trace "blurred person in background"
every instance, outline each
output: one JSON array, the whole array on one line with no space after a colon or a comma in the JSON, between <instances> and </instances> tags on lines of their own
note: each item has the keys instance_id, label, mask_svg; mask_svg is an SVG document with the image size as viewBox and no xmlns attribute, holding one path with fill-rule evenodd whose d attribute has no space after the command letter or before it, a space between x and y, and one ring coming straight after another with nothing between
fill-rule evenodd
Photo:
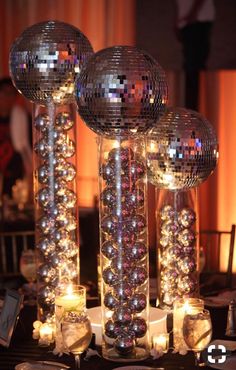
<instances>
[{"instance_id":1,"label":"blurred person in background","mask_svg":"<svg viewBox=\"0 0 236 370\"><path fill-rule=\"evenodd\" d=\"M26 110L18 101L18 93L12 83L10 78L2 78L0 81L0 162L1 190L2 194L6 194L12 197L12 187L15 183L17 179L28 178L32 177L32 150L30 141L29 120L29 116Z\"/></svg>"},{"instance_id":2,"label":"blurred person in background","mask_svg":"<svg viewBox=\"0 0 236 370\"><path fill-rule=\"evenodd\" d=\"M212 27L215 17L215 8L213 0L176 0L177 10L176 29L178 41L182 42L184 62L183 66L185 71L185 106L189 109L198 110L199 80L200 71L206 69L206 65L210 50L211 33Z\"/></svg>"}]
</instances>

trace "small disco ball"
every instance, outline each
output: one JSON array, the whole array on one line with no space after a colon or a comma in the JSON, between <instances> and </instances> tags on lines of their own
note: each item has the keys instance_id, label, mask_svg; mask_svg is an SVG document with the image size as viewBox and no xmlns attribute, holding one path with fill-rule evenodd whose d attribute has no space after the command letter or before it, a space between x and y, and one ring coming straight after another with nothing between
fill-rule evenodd
<instances>
[{"instance_id":1,"label":"small disco ball","mask_svg":"<svg viewBox=\"0 0 236 370\"><path fill-rule=\"evenodd\" d=\"M193 188L199 185L206 180L216 167L218 156L218 144L216 134L211 124L200 114L194 111L181 108L169 108L165 114L148 133L147 154L148 176L150 182L160 189L168 189L173 190Z\"/></svg>"},{"instance_id":2,"label":"small disco ball","mask_svg":"<svg viewBox=\"0 0 236 370\"><path fill-rule=\"evenodd\" d=\"M94 131L99 134L111 137L118 135L128 136L146 132L148 128L152 127L154 123L164 111L167 103L167 84L164 72L160 66L150 55L134 47L128 46L115 46L110 48L104 49L93 55L85 66L76 80L76 97L79 113L89 127Z\"/></svg>"},{"instance_id":3,"label":"small disco ball","mask_svg":"<svg viewBox=\"0 0 236 370\"><path fill-rule=\"evenodd\" d=\"M73 101L74 86L75 76L79 73L82 66L93 53L92 46L84 34L72 25L57 21L49 21L38 23L24 30L22 34L18 37L11 47L9 63L11 77L16 89L32 102L44 105L52 101L58 104L67 103Z\"/></svg>"}]
</instances>

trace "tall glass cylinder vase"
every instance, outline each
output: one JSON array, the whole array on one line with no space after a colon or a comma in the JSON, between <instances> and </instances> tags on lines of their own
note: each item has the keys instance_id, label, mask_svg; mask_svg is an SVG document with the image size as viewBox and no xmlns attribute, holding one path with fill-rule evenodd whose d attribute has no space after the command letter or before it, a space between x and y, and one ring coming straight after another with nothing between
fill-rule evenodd
<instances>
[{"instance_id":1,"label":"tall glass cylinder vase","mask_svg":"<svg viewBox=\"0 0 236 370\"><path fill-rule=\"evenodd\" d=\"M146 156L145 141L142 137L125 139L120 138L114 139L99 137L98 141L99 145L100 211L100 249L102 284L101 290L103 337L103 357L116 361L138 361L149 356L149 295L147 231L146 182Z\"/></svg>"},{"instance_id":2,"label":"tall glass cylinder vase","mask_svg":"<svg viewBox=\"0 0 236 370\"><path fill-rule=\"evenodd\" d=\"M198 272L199 268L198 217L198 212L197 189L193 188L189 190L177 190L173 191L164 189L156 189L157 209L156 215L157 219L157 233L158 251L157 255L158 267L158 295L160 308L161 307L172 311L175 300L184 297L197 297L199 293L199 276Z\"/></svg>"},{"instance_id":3,"label":"tall glass cylinder vase","mask_svg":"<svg viewBox=\"0 0 236 370\"><path fill-rule=\"evenodd\" d=\"M54 314L55 288L58 284L79 283L79 257L78 234L78 214L76 158L76 147L77 137L75 119L75 108L73 104L67 105L58 105L50 104L46 106L34 105L33 116L34 181L36 232L37 272L38 300L38 319L44 322L52 320Z\"/></svg>"}]
</instances>

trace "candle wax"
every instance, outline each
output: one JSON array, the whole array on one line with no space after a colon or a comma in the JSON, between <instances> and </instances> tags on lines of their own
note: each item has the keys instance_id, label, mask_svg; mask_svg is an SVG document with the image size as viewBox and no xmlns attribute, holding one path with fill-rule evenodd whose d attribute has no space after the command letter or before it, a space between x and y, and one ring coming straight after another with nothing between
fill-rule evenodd
<instances>
[{"instance_id":1,"label":"candle wax","mask_svg":"<svg viewBox=\"0 0 236 370\"><path fill-rule=\"evenodd\" d=\"M62 296L58 296L55 298L55 302L56 306L60 306L64 308L67 311L74 311L78 310L78 306L82 307L83 300L81 296L77 295L72 293L73 294L69 294Z\"/></svg>"}]
</instances>

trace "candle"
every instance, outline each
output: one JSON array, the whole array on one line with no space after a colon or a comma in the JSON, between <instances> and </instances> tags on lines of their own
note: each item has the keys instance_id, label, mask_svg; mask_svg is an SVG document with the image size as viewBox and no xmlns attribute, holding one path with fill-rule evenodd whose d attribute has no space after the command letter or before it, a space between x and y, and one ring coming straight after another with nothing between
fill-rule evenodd
<instances>
[{"instance_id":1,"label":"candle","mask_svg":"<svg viewBox=\"0 0 236 370\"><path fill-rule=\"evenodd\" d=\"M41 325L39 331L40 336L39 341L39 345L46 346L48 346L53 340L53 329L51 325L46 323L45 323Z\"/></svg>"},{"instance_id":2,"label":"candle","mask_svg":"<svg viewBox=\"0 0 236 370\"><path fill-rule=\"evenodd\" d=\"M169 346L169 335L168 333L164 333L162 334L154 335L153 338L153 342L152 340L153 347L156 351L160 352L164 352L164 353L168 352Z\"/></svg>"},{"instance_id":3,"label":"candle","mask_svg":"<svg viewBox=\"0 0 236 370\"><path fill-rule=\"evenodd\" d=\"M158 147L155 141L151 141L150 140L148 149L149 153L156 153L158 151Z\"/></svg>"},{"instance_id":4,"label":"candle","mask_svg":"<svg viewBox=\"0 0 236 370\"><path fill-rule=\"evenodd\" d=\"M44 325L43 323L41 327L40 328L40 338L50 340L48 341L52 341L53 334L53 330L51 326L46 323Z\"/></svg>"},{"instance_id":5,"label":"candle","mask_svg":"<svg viewBox=\"0 0 236 370\"><path fill-rule=\"evenodd\" d=\"M34 329L39 330L42 325L42 322L38 320L36 320L35 322L34 320L33 327Z\"/></svg>"},{"instance_id":6,"label":"candle","mask_svg":"<svg viewBox=\"0 0 236 370\"><path fill-rule=\"evenodd\" d=\"M42 322L38 320L36 320L35 322L34 320L33 326L34 330L33 328L33 339L39 339L40 337L40 327L42 326Z\"/></svg>"},{"instance_id":7,"label":"candle","mask_svg":"<svg viewBox=\"0 0 236 370\"><path fill-rule=\"evenodd\" d=\"M184 351L188 349L188 348L184 340L182 331L183 329L183 324L184 316L187 314L196 314L202 312L204 308L204 304L203 300L196 298L187 298L183 299L180 299L175 301L174 305L173 318L173 327L174 343L174 347L176 351Z\"/></svg>"},{"instance_id":8,"label":"candle","mask_svg":"<svg viewBox=\"0 0 236 370\"><path fill-rule=\"evenodd\" d=\"M59 295L55 297L55 305L61 307L63 307L65 311L69 312L72 311L78 311L83 309L84 307L84 297L80 295L75 292L73 292L73 290L72 286L68 286L67 290L65 295Z\"/></svg>"}]
</instances>

